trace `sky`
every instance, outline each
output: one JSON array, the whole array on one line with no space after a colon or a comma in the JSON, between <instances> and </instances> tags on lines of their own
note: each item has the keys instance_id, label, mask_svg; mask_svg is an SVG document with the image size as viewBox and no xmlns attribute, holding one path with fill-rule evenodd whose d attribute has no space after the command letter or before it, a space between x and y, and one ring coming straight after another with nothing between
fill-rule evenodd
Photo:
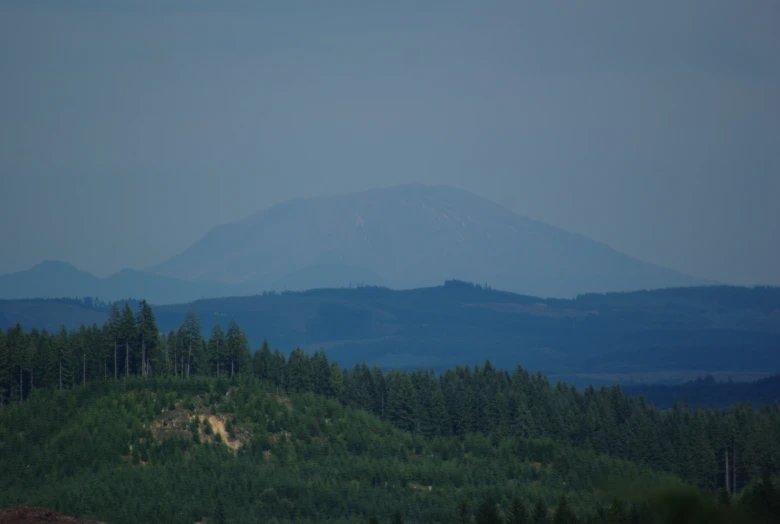
<instances>
[{"instance_id":1,"label":"sky","mask_svg":"<svg viewBox=\"0 0 780 524\"><path fill-rule=\"evenodd\" d=\"M780 4L774 0L730 1L723 0L630 2L611 0L529 2L521 1L262 1L0 1L0 273L24 270L45 259L64 260L102 277L126 267L144 269L182 251L214 227L290 199L344 193L411 182L452 185L493 200L518 213L603 242L629 255L700 277L727 283L780 285L780 35Z\"/></svg>"}]
</instances>

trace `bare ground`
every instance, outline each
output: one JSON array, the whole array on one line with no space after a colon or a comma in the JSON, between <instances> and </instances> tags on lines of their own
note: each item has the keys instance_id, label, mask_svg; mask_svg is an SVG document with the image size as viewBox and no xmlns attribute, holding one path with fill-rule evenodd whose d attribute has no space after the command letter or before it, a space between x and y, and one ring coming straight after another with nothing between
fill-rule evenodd
<instances>
[{"instance_id":1,"label":"bare ground","mask_svg":"<svg viewBox=\"0 0 780 524\"><path fill-rule=\"evenodd\" d=\"M36 508L25 506L20 506L13 508L4 510L0 510L0 524L22 524L45 523L73 523L96 524L107 524L99 521L89 520L81 520L60 514L44 508Z\"/></svg>"}]
</instances>

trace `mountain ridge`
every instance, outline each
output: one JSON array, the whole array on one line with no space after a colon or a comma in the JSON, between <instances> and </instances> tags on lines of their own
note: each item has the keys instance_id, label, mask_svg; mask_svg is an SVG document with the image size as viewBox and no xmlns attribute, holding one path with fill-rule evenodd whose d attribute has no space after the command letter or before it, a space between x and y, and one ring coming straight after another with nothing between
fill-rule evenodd
<instances>
[{"instance_id":1,"label":"mountain ridge","mask_svg":"<svg viewBox=\"0 0 780 524\"><path fill-rule=\"evenodd\" d=\"M715 284L654 264L647 263L618 251L608 245L518 214L481 196L448 186L408 184L346 194L294 199L259 211L237 221L215 227L186 250L161 263L147 268L148 272L190 280L214 280L234 283L281 278L283 273L319 264L341 264L376 273L390 288L405 289L428 286L451 278L485 283L504 289L538 296L565 297L583 293Z\"/></svg>"},{"instance_id":2,"label":"mountain ridge","mask_svg":"<svg viewBox=\"0 0 780 524\"><path fill-rule=\"evenodd\" d=\"M154 304L169 304L188 303L199 299L251 295L273 290L286 291L300 291L317 287L346 287L350 285L383 285L381 277L361 268L324 264L311 266L282 275L274 279L235 283L205 280L187 281L132 269L123 269L105 278L99 278L64 261L46 260L24 271L0 275L0 300L45 299L84 297L97 298L104 301L115 301L142 297Z\"/></svg>"},{"instance_id":3,"label":"mountain ridge","mask_svg":"<svg viewBox=\"0 0 780 524\"><path fill-rule=\"evenodd\" d=\"M235 297L201 299L187 304L154 306L155 317L163 333L178 327L190 309L199 316L206 337L217 318L224 324L233 320L245 327L249 343L256 348L265 339L286 353L299 346L310 353L323 348L345 365L363 361L388 368L442 368L459 363L477 364L488 357L494 365L509 367L519 364L577 385L686 380L709 374L741 380L780 372L776 349L780 343L780 288L763 287L747 288L726 286L583 295L573 299L546 299L496 290L452 280L441 286L401 291L369 286L347 289L325 289ZM28 300L24 301L0 301L0 327L22 326L55 331L63 324L72 329L108 320L108 308L80 307L77 301Z\"/></svg>"},{"instance_id":4,"label":"mountain ridge","mask_svg":"<svg viewBox=\"0 0 780 524\"><path fill-rule=\"evenodd\" d=\"M111 301L140 296L156 304L184 303L203 298L250 295L267 291L300 291L314 288L345 287L359 283L396 289L412 289L437 285L448 279L483 283L512 292L544 297L566 298L585 293L667 288L716 284L631 257L601 242L525 217L478 195L447 186L409 184L325 197L298 198L264 209L235 222L218 225L184 251L156 265L141 270L125 269L102 279L64 262L45 260L29 270L0 276L0 299L43 298L90 296Z\"/></svg>"}]
</instances>

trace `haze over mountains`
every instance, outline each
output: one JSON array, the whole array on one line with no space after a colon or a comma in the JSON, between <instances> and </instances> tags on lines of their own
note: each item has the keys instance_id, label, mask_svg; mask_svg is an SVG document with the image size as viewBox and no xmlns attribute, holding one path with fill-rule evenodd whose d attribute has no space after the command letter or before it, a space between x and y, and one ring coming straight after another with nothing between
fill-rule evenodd
<instances>
[{"instance_id":1,"label":"haze over mountains","mask_svg":"<svg viewBox=\"0 0 780 524\"><path fill-rule=\"evenodd\" d=\"M444 186L405 185L339 196L293 200L261 211L241 221L218 226L184 252L144 271L126 270L102 280L64 263L46 262L28 271L0 277L0 298L96 296L104 300L144 297L156 304L184 302L207 297L254 294L266 290L297 290L365 284L401 289L438 285L449 278L484 283L494 288L543 297L570 297L580 293L618 291L701 285L711 283L669 269L642 262L598 242L519 215L499 205L467 192Z\"/></svg>"}]
</instances>

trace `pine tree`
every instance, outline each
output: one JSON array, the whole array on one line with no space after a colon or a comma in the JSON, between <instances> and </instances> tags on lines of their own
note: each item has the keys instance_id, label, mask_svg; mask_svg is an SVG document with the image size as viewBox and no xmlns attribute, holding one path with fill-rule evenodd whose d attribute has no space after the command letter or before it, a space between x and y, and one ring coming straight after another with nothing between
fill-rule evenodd
<instances>
[{"instance_id":1,"label":"pine tree","mask_svg":"<svg viewBox=\"0 0 780 524\"><path fill-rule=\"evenodd\" d=\"M373 409L374 413L381 418L385 418L388 395L388 390L387 381L382 370L379 366L374 366L372 373L372 381L374 388L373 394L374 398Z\"/></svg>"},{"instance_id":2,"label":"pine tree","mask_svg":"<svg viewBox=\"0 0 780 524\"><path fill-rule=\"evenodd\" d=\"M330 364L323 350L319 350L311 357L312 379L312 390L315 394L328 396L332 394L330 387Z\"/></svg>"},{"instance_id":3,"label":"pine tree","mask_svg":"<svg viewBox=\"0 0 780 524\"><path fill-rule=\"evenodd\" d=\"M227 340L230 378L237 374L244 373L251 374L251 357L248 340L245 333L235 320L231 320L227 334Z\"/></svg>"},{"instance_id":4,"label":"pine tree","mask_svg":"<svg viewBox=\"0 0 780 524\"><path fill-rule=\"evenodd\" d=\"M343 375L337 363L333 362L331 365L330 374L330 387L334 398L341 399L343 391Z\"/></svg>"},{"instance_id":5,"label":"pine tree","mask_svg":"<svg viewBox=\"0 0 780 524\"><path fill-rule=\"evenodd\" d=\"M371 406L371 400L369 390L369 384L366 379L366 375L363 371L363 367L359 364L355 364L349 374L349 380L345 384L346 391L345 392L348 399L348 403L354 408L370 410Z\"/></svg>"},{"instance_id":6,"label":"pine tree","mask_svg":"<svg viewBox=\"0 0 780 524\"><path fill-rule=\"evenodd\" d=\"M528 524L528 515L525 507L522 501L519 497L515 497L512 501L510 515L507 524Z\"/></svg>"},{"instance_id":7,"label":"pine tree","mask_svg":"<svg viewBox=\"0 0 780 524\"><path fill-rule=\"evenodd\" d=\"M391 422L399 428L406 431L412 431L417 430L417 419L416 400L409 376L405 373L397 373L393 373L393 378L390 384L390 389L388 401L388 412Z\"/></svg>"},{"instance_id":8,"label":"pine tree","mask_svg":"<svg viewBox=\"0 0 780 524\"><path fill-rule=\"evenodd\" d=\"M544 524L548 522L547 511L545 504L541 500L537 500L535 504L532 519L533 524Z\"/></svg>"},{"instance_id":9,"label":"pine tree","mask_svg":"<svg viewBox=\"0 0 780 524\"><path fill-rule=\"evenodd\" d=\"M458 524L471 524L471 515L468 506L466 502L461 502L458 507L458 521L457 519Z\"/></svg>"},{"instance_id":10,"label":"pine tree","mask_svg":"<svg viewBox=\"0 0 780 524\"><path fill-rule=\"evenodd\" d=\"M179 374L183 377L188 377L199 372L198 368L201 363L197 362L200 351L202 339L200 321L194 309L190 308L185 316L184 321L179 330L178 342L180 347L179 352Z\"/></svg>"},{"instance_id":11,"label":"pine tree","mask_svg":"<svg viewBox=\"0 0 780 524\"><path fill-rule=\"evenodd\" d=\"M445 399L440 386L438 382L431 378L432 382L432 393L430 399L429 419L431 426L431 435L439 435L446 436L451 434L451 426L448 413L446 408Z\"/></svg>"},{"instance_id":12,"label":"pine tree","mask_svg":"<svg viewBox=\"0 0 780 524\"><path fill-rule=\"evenodd\" d=\"M224 363L228 360L227 349L227 343L225 334L217 320L212 330L208 343L209 358L211 374L216 377L225 376L225 368Z\"/></svg>"},{"instance_id":13,"label":"pine tree","mask_svg":"<svg viewBox=\"0 0 780 524\"><path fill-rule=\"evenodd\" d=\"M36 346L36 351L32 365L33 372L31 374L31 389L37 388L54 387L55 383L52 373L53 369L50 363L54 360L53 352L54 354L52 337L44 330L40 334L34 331L31 336Z\"/></svg>"},{"instance_id":14,"label":"pine tree","mask_svg":"<svg viewBox=\"0 0 780 524\"><path fill-rule=\"evenodd\" d=\"M293 391L301 392L310 390L312 381L311 376L311 366L308 358L300 348L297 348L291 352L287 363L288 375L288 387Z\"/></svg>"},{"instance_id":15,"label":"pine tree","mask_svg":"<svg viewBox=\"0 0 780 524\"><path fill-rule=\"evenodd\" d=\"M8 356L8 364L6 372L9 400L21 401L20 394L22 390L22 375L19 371L24 368L25 361L26 339L26 335L21 325L17 323L16 325L8 330L6 341Z\"/></svg>"},{"instance_id":16,"label":"pine tree","mask_svg":"<svg viewBox=\"0 0 780 524\"><path fill-rule=\"evenodd\" d=\"M119 367L118 344L120 343L122 335L121 331L122 321L121 313L117 302L114 302L110 308L109 319L105 325L104 330L106 337L106 344L109 348L108 352L109 354L108 359L113 362L113 370L114 380L118 379L119 373Z\"/></svg>"},{"instance_id":17,"label":"pine tree","mask_svg":"<svg viewBox=\"0 0 780 524\"><path fill-rule=\"evenodd\" d=\"M10 356L5 333L1 327L0 330L0 406L8 403L10 396L10 381L9 372Z\"/></svg>"},{"instance_id":18,"label":"pine tree","mask_svg":"<svg viewBox=\"0 0 780 524\"><path fill-rule=\"evenodd\" d=\"M268 378L276 387L285 387L285 374L286 360L279 350L275 349L269 360L268 371Z\"/></svg>"},{"instance_id":19,"label":"pine tree","mask_svg":"<svg viewBox=\"0 0 780 524\"><path fill-rule=\"evenodd\" d=\"M136 345L139 338L135 317L129 303L126 303L122 313L119 330L120 334L120 341L119 346L122 363L123 374L126 378L135 373L135 357Z\"/></svg>"},{"instance_id":20,"label":"pine tree","mask_svg":"<svg viewBox=\"0 0 780 524\"><path fill-rule=\"evenodd\" d=\"M478 508L476 516L476 524L500 524L501 521L495 500L491 496L487 496L482 502Z\"/></svg>"},{"instance_id":21,"label":"pine tree","mask_svg":"<svg viewBox=\"0 0 780 524\"><path fill-rule=\"evenodd\" d=\"M136 344L140 350L136 356L136 369L140 371L143 376L149 376L154 373L159 375L163 367L162 357L160 349L160 336L159 331L153 311L151 307L146 300L141 300L137 321L137 331L139 339Z\"/></svg>"},{"instance_id":22,"label":"pine tree","mask_svg":"<svg viewBox=\"0 0 780 524\"><path fill-rule=\"evenodd\" d=\"M216 524L226 524L227 522L224 505L221 496L218 496L217 501L214 520Z\"/></svg>"},{"instance_id":23,"label":"pine tree","mask_svg":"<svg viewBox=\"0 0 780 524\"><path fill-rule=\"evenodd\" d=\"M102 330L94 323L89 329L88 340L88 347L87 364L90 376L93 380L98 379L108 379L108 370L107 361L105 358L105 348Z\"/></svg>"},{"instance_id":24,"label":"pine tree","mask_svg":"<svg viewBox=\"0 0 780 524\"><path fill-rule=\"evenodd\" d=\"M72 384L73 374L72 350L66 329L62 327L54 342L53 360L51 361L50 366L53 370L56 377L55 387L59 389L69 388Z\"/></svg>"},{"instance_id":25,"label":"pine tree","mask_svg":"<svg viewBox=\"0 0 780 524\"><path fill-rule=\"evenodd\" d=\"M572 524L576 523L576 519L574 515L568 505L568 503L565 497L561 496L557 507L554 514L553 523L556 524Z\"/></svg>"},{"instance_id":26,"label":"pine tree","mask_svg":"<svg viewBox=\"0 0 780 524\"><path fill-rule=\"evenodd\" d=\"M73 376L73 384L86 384L87 379L86 358L87 352L86 348L87 338L87 329L83 324L79 332L71 334L71 345L73 353Z\"/></svg>"},{"instance_id":27,"label":"pine tree","mask_svg":"<svg viewBox=\"0 0 780 524\"><path fill-rule=\"evenodd\" d=\"M268 368L270 364L271 356L271 351L267 339L264 339L261 347L255 351L252 361L252 368L255 377L259 379L268 379Z\"/></svg>"}]
</instances>

